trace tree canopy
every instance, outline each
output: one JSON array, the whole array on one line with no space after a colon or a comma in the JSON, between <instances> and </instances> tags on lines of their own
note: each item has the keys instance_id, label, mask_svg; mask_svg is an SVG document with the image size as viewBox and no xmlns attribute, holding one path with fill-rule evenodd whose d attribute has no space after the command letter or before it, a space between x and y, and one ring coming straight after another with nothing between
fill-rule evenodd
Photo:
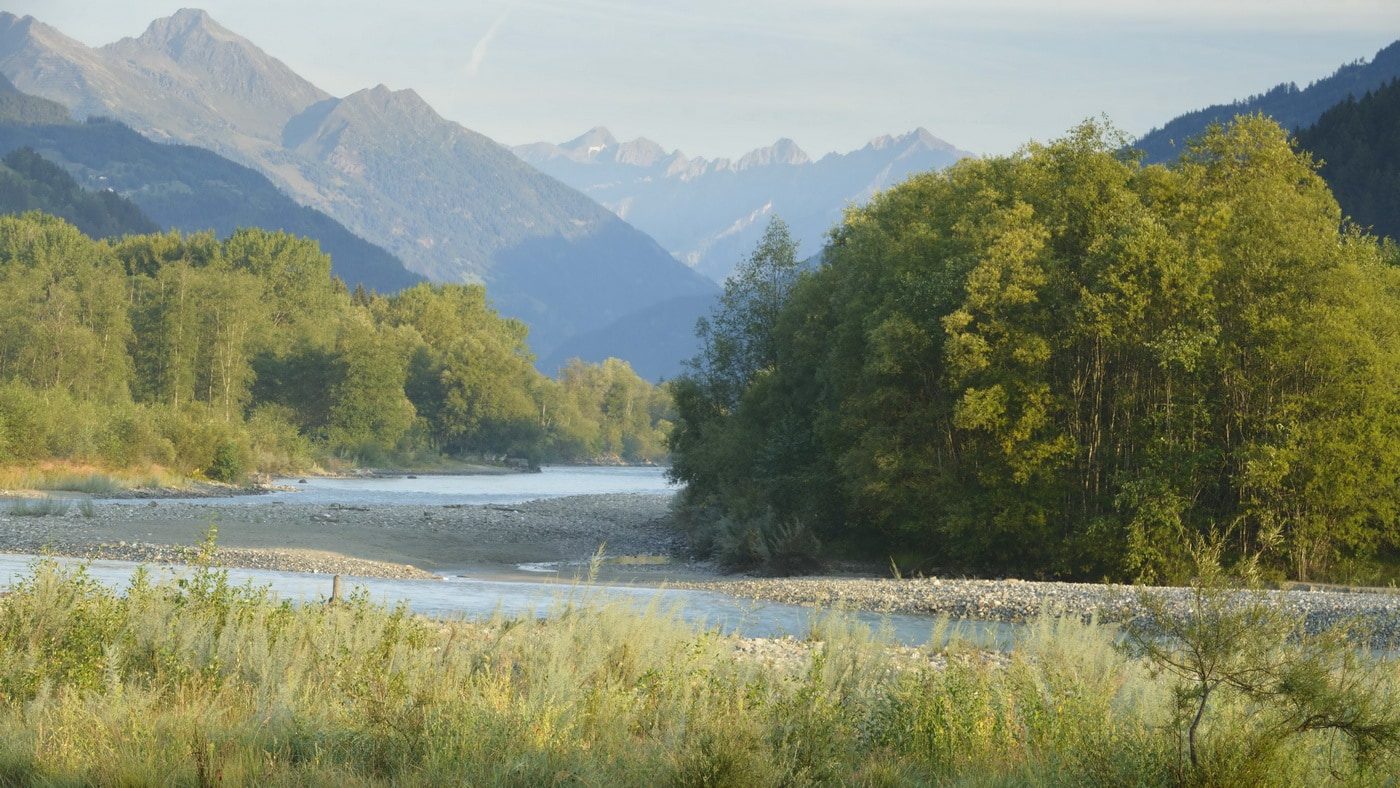
<instances>
[{"instance_id":1,"label":"tree canopy","mask_svg":"<svg viewBox=\"0 0 1400 788\"><path fill-rule=\"evenodd\" d=\"M0 290L7 308L0 312L0 463L69 458L112 465L150 463L217 477L219 468L276 471L335 456L353 462L411 462L446 455L580 461L601 459L662 460L670 400L619 361L575 366L558 382L534 371L524 324L498 316L480 286L418 286L388 297L346 289L315 242L279 232L243 228L222 241L212 233L131 235L112 242L94 241L60 218L31 213L0 217Z\"/></svg>"},{"instance_id":2,"label":"tree canopy","mask_svg":"<svg viewBox=\"0 0 1400 788\"><path fill-rule=\"evenodd\" d=\"M1400 546L1400 280L1390 248L1348 226L1310 158L1294 150L1282 128L1260 116L1208 130L1171 167L1138 163L1110 130L1089 122L1059 141L918 176L847 213L817 271L799 277L774 323L771 358L745 380L739 397L717 396L715 376L703 365L676 386L675 475L688 483L687 504L738 519L808 527L829 544L847 544L923 567L1072 577L1169 578L1184 570L1192 540L1215 539L1299 577L1316 576Z\"/></svg>"}]
</instances>

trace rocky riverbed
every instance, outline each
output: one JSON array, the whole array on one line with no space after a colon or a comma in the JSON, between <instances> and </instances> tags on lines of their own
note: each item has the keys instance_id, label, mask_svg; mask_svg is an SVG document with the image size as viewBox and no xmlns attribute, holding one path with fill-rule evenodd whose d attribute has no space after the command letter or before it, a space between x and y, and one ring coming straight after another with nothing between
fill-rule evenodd
<instances>
[{"instance_id":1,"label":"rocky riverbed","mask_svg":"<svg viewBox=\"0 0 1400 788\"><path fill-rule=\"evenodd\" d=\"M0 552L133 560L160 563L185 563L212 527L217 530L214 563L229 566L393 578L431 577L440 572L508 572L523 564L578 565L602 546L612 555L669 555L677 538L666 524L671 496L620 494L549 499L507 506L457 506L385 505L357 507L276 501L265 503L170 502L71 504L61 513L21 517L15 508L0 502Z\"/></svg>"},{"instance_id":2,"label":"rocky riverbed","mask_svg":"<svg viewBox=\"0 0 1400 788\"><path fill-rule=\"evenodd\" d=\"M874 579L806 577L725 580L676 584L682 587L720 592L745 598L816 607L928 615L958 619L1027 623L1045 614L1120 623L1143 615L1140 593L1164 596L1172 610L1188 611L1192 592L1183 588L1143 588L1108 584L924 578L918 579ZM1382 644L1400 644L1400 594L1381 591L1289 590L1260 592L1272 603L1283 607L1312 631L1319 631L1345 621L1358 620L1373 628L1375 641Z\"/></svg>"},{"instance_id":3,"label":"rocky riverbed","mask_svg":"<svg viewBox=\"0 0 1400 788\"><path fill-rule=\"evenodd\" d=\"M217 529L216 565L399 579L461 574L492 579L571 580L588 570L588 558L602 546L614 559L604 565L598 580L710 590L744 598L808 606L1014 623L1029 622L1044 613L1111 622L1128 620L1142 614L1137 587L1094 584L925 578L904 580L842 577L770 578L725 578L708 565L675 559L681 541L669 521L670 494L616 494L564 497L510 505L326 505L281 501L263 503L169 502L75 504L47 516L20 516L16 507L0 502L0 552L132 560L154 563L187 563L212 526ZM1400 594L1320 588L1264 592L1314 631L1357 617L1373 624L1378 642L1400 644ZM1178 609L1186 609L1190 591L1183 589L1151 589Z\"/></svg>"}]
</instances>

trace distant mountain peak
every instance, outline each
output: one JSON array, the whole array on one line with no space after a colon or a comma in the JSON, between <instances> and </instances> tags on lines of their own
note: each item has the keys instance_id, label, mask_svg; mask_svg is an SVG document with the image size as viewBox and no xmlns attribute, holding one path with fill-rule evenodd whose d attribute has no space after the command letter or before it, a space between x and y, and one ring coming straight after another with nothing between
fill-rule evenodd
<instances>
[{"instance_id":1,"label":"distant mountain peak","mask_svg":"<svg viewBox=\"0 0 1400 788\"><path fill-rule=\"evenodd\" d=\"M616 139L606 127L600 126L595 126L583 134L559 146L566 151L573 153L582 153L586 155L593 156L607 149L616 147L618 143Z\"/></svg>"},{"instance_id":2,"label":"distant mountain peak","mask_svg":"<svg viewBox=\"0 0 1400 788\"><path fill-rule=\"evenodd\" d=\"M241 43L252 49L253 45L220 25L205 10L186 8L177 11L170 16L154 20L136 41L149 48L163 50L175 55L193 40L210 40L228 43Z\"/></svg>"},{"instance_id":3,"label":"distant mountain peak","mask_svg":"<svg viewBox=\"0 0 1400 788\"><path fill-rule=\"evenodd\" d=\"M744 170L754 167L778 165L798 165L810 163L811 159L792 139L784 137L776 141L773 145L751 151L740 158L734 166L736 170Z\"/></svg>"},{"instance_id":4,"label":"distant mountain peak","mask_svg":"<svg viewBox=\"0 0 1400 788\"><path fill-rule=\"evenodd\" d=\"M347 96L339 102L349 107L366 106L380 112L403 116L421 117L437 121L441 119L433 108L415 90L408 88L395 90L382 83L371 88L363 89Z\"/></svg>"},{"instance_id":5,"label":"distant mountain peak","mask_svg":"<svg viewBox=\"0 0 1400 788\"><path fill-rule=\"evenodd\" d=\"M867 143L866 148L870 150L884 150L890 148L908 148L914 146L929 150L952 152L957 151L955 146L937 137L923 127L919 127L909 132L898 135L883 135L873 138Z\"/></svg>"},{"instance_id":6,"label":"distant mountain peak","mask_svg":"<svg viewBox=\"0 0 1400 788\"><path fill-rule=\"evenodd\" d=\"M60 47L66 50L76 47L81 48L83 45L68 37L58 30L29 15L20 17L8 12L0 12L0 39L4 40L7 48L19 40L27 38L51 47Z\"/></svg>"},{"instance_id":7,"label":"distant mountain peak","mask_svg":"<svg viewBox=\"0 0 1400 788\"><path fill-rule=\"evenodd\" d=\"M665 158L667 154L661 145L649 139L640 137L629 142L619 144L616 149L615 160L620 164L644 167L649 167Z\"/></svg>"}]
</instances>

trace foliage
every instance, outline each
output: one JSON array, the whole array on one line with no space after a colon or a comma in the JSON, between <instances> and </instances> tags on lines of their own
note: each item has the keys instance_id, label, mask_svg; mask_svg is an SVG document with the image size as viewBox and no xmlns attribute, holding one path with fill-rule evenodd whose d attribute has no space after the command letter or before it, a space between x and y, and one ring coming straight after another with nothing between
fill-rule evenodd
<instances>
[{"instance_id":1,"label":"foliage","mask_svg":"<svg viewBox=\"0 0 1400 788\"><path fill-rule=\"evenodd\" d=\"M678 420L672 436L673 470L694 506L716 506L743 521L771 509L779 521L801 520L832 548L901 555L940 569L1080 577L1179 578L1190 569L1184 547L1193 536L1222 535L1234 560L1258 554L1270 569L1303 578L1326 576L1345 562L1394 555L1400 544L1400 278L1390 248L1348 226L1308 156L1296 153L1277 124L1254 116L1208 132L1173 167L1145 166L1122 152L1122 139L1090 123L1058 141L916 177L846 215L817 271L800 276L771 327L773 354L738 378L705 363L674 386ZM724 332L707 336L707 359L723 349Z\"/></svg>"},{"instance_id":2,"label":"foliage","mask_svg":"<svg viewBox=\"0 0 1400 788\"><path fill-rule=\"evenodd\" d=\"M544 381L540 396L543 422L554 436L554 454L566 459L581 460L600 458L634 463L663 461L666 456L666 441L673 417L671 400L665 389L651 385L637 375L626 362L614 358L593 366L574 359L560 371L557 382Z\"/></svg>"},{"instance_id":3,"label":"foliage","mask_svg":"<svg viewBox=\"0 0 1400 788\"><path fill-rule=\"evenodd\" d=\"M713 540L713 553L721 564L732 569L747 570L759 569L780 575L789 575L815 571L821 567L821 543L812 532L801 523L795 521L779 522L770 510L757 517L745 520L729 517L722 517L716 525Z\"/></svg>"},{"instance_id":4,"label":"foliage","mask_svg":"<svg viewBox=\"0 0 1400 788\"><path fill-rule=\"evenodd\" d=\"M57 498L45 497L36 499L18 499L9 504L5 514L12 517L38 517L61 516L67 514L72 502Z\"/></svg>"},{"instance_id":5,"label":"foliage","mask_svg":"<svg viewBox=\"0 0 1400 788\"><path fill-rule=\"evenodd\" d=\"M239 446L231 442L226 441L219 444L215 449L211 460L205 474L208 478L218 481L230 483L242 481L246 474L246 461Z\"/></svg>"},{"instance_id":6,"label":"foliage","mask_svg":"<svg viewBox=\"0 0 1400 788\"><path fill-rule=\"evenodd\" d=\"M1268 780L1267 763L1294 738L1328 731L1350 748L1356 762L1364 764L1383 754L1400 752L1400 709L1386 693L1384 666L1357 648L1356 641L1365 642L1345 625L1314 634L1290 613L1250 587L1250 577L1243 588L1219 571L1216 549L1204 563L1187 608L1174 610L1161 596L1144 589L1138 596L1145 613L1129 625L1124 648L1135 658L1147 660L1155 673L1173 676L1176 707L1172 720L1184 744L1183 782L1199 784L1259 784ZM1244 712L1225 721L1216 719L1232 699Z\"/></svg>"},{"instance_id":7,"label":"foliage","mask_svg":"<svg viewBox=\"0 0 1400 788\"><path fill-rule=\"evenodd\" d=\"M598 366L573 363L558 383L534 370L523 324L502 318L491 309L481 286L418 286L388 298L359 290L351 296L316 243L278 232L244 228L221 241L213 233L133 235L111 242L95 242L58 218L35 213L0 219L0 288L8 306L0 315L0 465L62 459L119 469L153 464L224 481L307 466L318 453L371 463L446 454L540 459L661 459L669 412L669 398L615 359Z\"/></svg>"},{"instance_id":8,"label":"foliage","mask_svg":"<svg viewBox=\"0 0 1400 788\"><path fill-rule=\"evenodd\" d=\"M966 646L894 650L884 638L834 616L824 621L787 656L765 657L733 637L692 629L661 608L593 601L585 592L556 602L546 618L436 621L377 606L362 591L335 605L280 603L261 588L233 585L223 572L201 567L172 580L140 573L118 593L81 571L42 563L0 600L0 781L18 784L487 784L726 785L825 784L1201 785L1181 772L1171 715L1172 686L1112 645L1112 632L1073 621L1041 620L1004 660L985 660ZM1368 762L1345 757L1341 736L1326 730L1282 738L1252 765L1261 785L1376 784L1400 767L1393 752L1378 751ZM1395 698L1395 663L1374 665L1377 696ZM1222 697L1214 713L1233 722L1252 708L1237 697Z\"/></svg>"}]
</instances>

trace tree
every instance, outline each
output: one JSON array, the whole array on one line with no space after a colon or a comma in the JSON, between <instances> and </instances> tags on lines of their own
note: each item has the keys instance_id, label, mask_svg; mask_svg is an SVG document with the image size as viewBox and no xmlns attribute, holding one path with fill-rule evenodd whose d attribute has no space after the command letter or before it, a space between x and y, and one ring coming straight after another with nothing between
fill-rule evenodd
<instances>
[{"instance_id":1,"label":"tree","mask_svg":"<svg viewBox=\"0 0 1400 788\"><path fill-rule=\"evenodd\" d=\"M404 394L409 349L413 340L411 333L401 329L379 330L370 322L368 313L352 313L341 323L336 349L339 377L331 389L327 437L331 447L361 459L377 459L390 455L410 429L416 416L413 405Z\"/></svg>"},{"instance_id":2,"label":"tree","mask_svg":"<svg viewBox=\"0 0 1400 788\"><path fill-rule=\"evenodd\" d=\"M1400 551L1400 433L1386 426L1400 423L1400 281L1391 248L1347 226L1313 164L1272 121L1255 116L1209 131L1171 167L1144 166L1123 151L1122 136L1090 122L1060 141L915 177L854 210L833 233L821 267L788 287L760 288L751 268L729 287L692 375L674 386L678 420L671 439L674 476L687 482L689 504L745 519L765 514L813 524L827 544L848 544L931 568L1085 577L1178 578L1190 569L1184 547L1193 536L1227 533L1233 559L1263 554L1273 569L1304 577L1335 572L1342 563Z\"/></svg>"},{"instance_id":3,"label":"tree","mask_svg":"<svg viewBox=\"0 0 1400 788\"><path fill-rule=\"evenodd\" d=\"M1198 575L1183 609L1173 605L1159 592L1145 589L1138 594L1144 613L1128 624L1123 649L1132 657L1145 660L1154 672L1175 677L1173 720L1184 743L1190 782L1197 784L1256 783L1267 776L1249 773L1254 764L1268 761L1264 754L1278 750L1291 738L1329 732L1338 734L1349 744L1356 759L1363 762L1377 752L1400 749L1400 711L1385 695L1382 663L1359 651L1353 639L1358 633L1345 624L1317 634L1259 591L1254 571L1235 581L1220 570L1218 546L1202 551ZM1207 738L1212 713L1230 695L1249 704L1245 719Z\"/></svg>"},{"instance_id":4,"label":"tree","mask_svg":"<svg viewBox=\"0 0 1400 788\"><path fill-rule=\"evenodd\" d=\"M696 329L703 349L691 364L694 377L711 390L713 396L728 408L735 407L743 390L759 371L773 367L778 362L778 349L774 334L779 317L796 281L799 270L796 254L797 247L785 223L776 216L769 223L759 243L748 259L739 264L726 282L718 306L709 319L701 319Z\"/></svg>"}]
</instances>

